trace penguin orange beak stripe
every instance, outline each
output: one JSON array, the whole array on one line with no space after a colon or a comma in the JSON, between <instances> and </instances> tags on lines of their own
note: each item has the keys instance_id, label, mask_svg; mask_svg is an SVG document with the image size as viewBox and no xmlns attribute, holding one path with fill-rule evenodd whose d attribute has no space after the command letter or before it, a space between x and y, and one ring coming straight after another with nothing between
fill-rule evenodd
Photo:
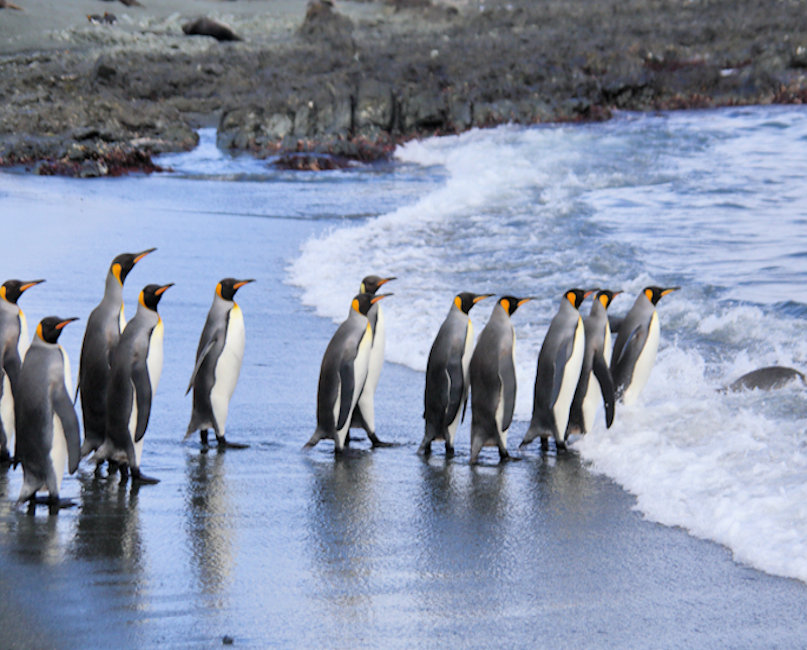
<instances>
[{"instance_id":1,"label":"penguin orange beak stripe","mask_svg":"<svg viewBox=\"0 0 807 650\"><path fill-rule=\"evenodd\" d=\"M534 299L534 297L527 297L525 298L519 299L517 303L517 307L519 307L527 302L528 302Z\"/></svg>"},{"instance_id":2,"label":"penguin orange beak stripe","mask_svg":"<svg viewBox=\"0 0 807 650\"><path fill-rule=\"evenodd\" d=\"M480 294L473 299L473 303L475 304L478 302L494 295L495 294Z\"/></svg>"},{"instance_id":3,"label":"penguin orange beak stripe","mask_svg":"<svg viewBox=\"0 0 807 650\"><path fill-rule=\"evenodd\" d=\"M249 283L255 282L255 280L253 279L246 279L248 280L243 280L238 282L233 285L234 290L236 290L240 288Z\"/></svg>"},{"instance_id":4,"label":"penguin orange beak stripe","mask_svg":"<svg viewBox=\"0 0 807 650\"><path fill-rule=\"evenodd\" d=\"M375 296L370 300L371 304L374 304L384 298L390 296L395 295L392 293L388 293L384 294L380 294Z\"/></svg>"},{"instance_id":5,"label":"penguin orange beak stripe","mask_svg":"<svg viewBox=\"0 0 807 650\"><path fill-rule=\"evenodd\" d=\"M165 285L164 285L155 291L155 295L160 295L166 291L166 290L172 286L174 286L174 283L169 283Z\"/></svg>"},{"instance_id":6,"label":"penguin orange beak stripe","mask_svg":"<svg viewBox=\"0 0 807 650\"><path fill-rule=\"evenodd\" d=\"M31 281L24 284L20 287L20 291L23 292L32 287L45 282L45 280L43 279L39 279L37 280Z\"/></svg>"},{"instance_id":7,"label":"penguin orange beak stripe","mask_svg":"<svg viewBox=\"0 0 807 650\"><path fill-rule=\"evenodd\" d=\"M596 288L594 289L593 289L585 291L583 297L584 299L593 293L594 293L600 289Z\"/></svg>"},{"instance_id":8,"label":"penguin orange beak stripe","mask_svg":"<svg viewBox=\"0 0 807 650\"><path fill-rule=\"evenodd\" d=\"M154 248L150 248L138 254L134 257L134 263L136 264L146 256L152 252L156 251L158 249Z\"/></svg>"},{"instance_id":9,"label":"penguin orange beak stripe","mask_svg":"<svg viewBox=\"0 0 807 650\"><path fill-rule=\"evenodd\" d=\"M671 292L679 290L681 288L678 286L674 287L672 287L664 289L661 291L661 296L665 296Z\"/></svg>"},{"instance_id":10,"label":"penguin orange beak stripe","mask_svg":"<svg viewBox=\"0 0 807 650\"><path fill-rule=\"evenodd\" d=\"M61 330L63 328L68 324L75 321L79 320L79 318L77 317L73 317L66 319L58 323L55 327L57 330Z\"/></svg>"},{"instance_id":11,"label":"penguin orange beak stripe","mask_svg":"<svg viewBox=\"0 0 807 650\"><path fill-rule=\"evenodd\" d=\"M378 285L379 287L388 282L397 279L395 276L393 276L386 278L381 278L383 279L379 280Z\"/></svg>"}]
</instances>

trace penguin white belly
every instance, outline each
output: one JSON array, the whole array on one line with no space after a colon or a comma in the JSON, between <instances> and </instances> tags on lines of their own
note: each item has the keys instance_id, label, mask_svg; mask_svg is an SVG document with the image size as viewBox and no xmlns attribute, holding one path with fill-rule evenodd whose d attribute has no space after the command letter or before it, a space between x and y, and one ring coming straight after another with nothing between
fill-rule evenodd
<instances>
[{"instance_id":1,"label":"penguin white belly","mask_svg":"<svg viewBox=\"0 0 807 650\"><path fill-rule=\"evenodd\" d=\"M53 419L52 444L49 456L51 460L56 481L57 492L60 491L62 480L66 469L67 461L67 445L63 427L60 418L54 414Z\"/></svg>"},{"instance_id":2,"label":"penguin white belly","mask_svg":"<svg viewBox=\"0 0 807 650\"><path fill-rule=\"evenodd\" d=\"M612 335L610 327L606 319L605 327L603 355L607 366L610 368L612 357L613 350L612 343Z\"/></svg>"},{"instance_id":3,"label":"penguin white belly","mask_svg":"<svg viewBox=\"0 0 807 650\"><path fill-rule=\"evenodd\" d=\"M147 368L152 390L152 400L157 389L161 374L163 363L163 349L164 327L161 317L153 329L150 337L147 358Z\"/></svg>"},{"instance_id":4,"label":"penguin white belly","mask_svg":"<svg viewBox=\"0 0 807 650\"><path fill-rule=\"evenodd\" d=\"M357 354L353 363L354 386L353 394L349 398L351 399L350 408L345 423L341 429L336 432L340 449L343 445L349 428L353 412L358 401L363 386L367 378L369 360L372 348L372 331L368 321L365 332L359 344ZM342 394L342 387L340 382L337 402L335 408L336 417L334 422L338 422L338 417L341 403L343 399L348 399L348 396Z\"/></svg>"},{"instance_id":5,"label":"penguin white belly","mask_svg":"<svg viewBox=\"0 0 807 650\"><path fill-rule=\"evenodd\" d=\"M596 413L598 402L598 392L600 389L600 383L591 371L588 381L584 398L582 404L583 426L583 434L591 430Z\"/></svg>"},{"instance_id":6,"label":"penguin white belly","mask_svg":"<svg viewBox=\"0 0 807 650\"><path fill-rule=\"evenodd\" d=\"M20 308L19 312L20 334L18 342L18 351L21 361L24 361L25 355L30 345L30 341L28 337L28 331L27 320L24 313Z\"/></svg>"},{"instance_id":7,"label":"penguin white belly","mask_svg":"<svg viewBox=\"0 0 807 650\"><path fill-rule=\"evenodd\" d=\"M584 328L582 318L578 317L577 324L574 335L572 352L565 366L558 395L552 409L556 426L557 434L562 442L565 438L570 409L576 387L579 381L582 366L585 342Z\"/></svg>"},{"instance_id":8,"label":"penguin white belly","mask_svg":"<svg viewBox=\"0 0 807 650\"><path fill-rule=\"evenodd\" d=\"M383 311L378 304L375 329L372 340L372 346L369 354L367 376L358 403L365 421L371 432L375 431L374 418L374 394L378 384L384 360L385 346L385 328Z\"/></svg>"},{"instance_id":9,"label":"penguin white belly","mask_svg":"<svg viewBox=\"0 0 807 650\"><path fill-rule=\"evenodd\" d=\"M622 398L623 404L628 405L635 403L639 395L646 384L656 358L660 337L660 329L657 314L654 310L651 318L645 343L635 363L630 384L625 388Z\"/></svg>"},{"instance_id":10,"label":"penguin white belly","mask_svg":"<svg viewBox=\"0 0 807 650\"><path fill-rule=\"evenodd\" d=\"M230 400L237 384L242 364L245 344L245 332L243 314L236 303L231 310L228 322L224 345L216 364L214 372L214 383L210 393L210 397L213 413L218 429L218 435L224 436Z\"/></svg>"},{"instance_id":11,"label":"penguin white belly","mask_svg":"<svg viewBox=\"0 0 807 650\"><path fill-rule=\"evenodd\" d=\"M469 374L470 360L472 355L473 341L473 327L469 318L466 329L466 335L464 347L461 359L462 374L463 380L463 397L467 396L467 388L469 384ZM461 400L453 419L447 428L448 432L448 441L449 445L454 446L454 441L456 433L463 411L463 404Z\"/></svg>"},{"instance_id":12,"label":"penguin white belly","mask_svg":"<svg viewBox=\"0 0 807 650\"><path fill-rule=\"evenodd\" d=\"M0 416L7 439L7 449L13 456L15 449L15 427L14 404L10 382L8 374L4 374L3 381L3 391L0 397Z\"/></svg>"}]
</instances>

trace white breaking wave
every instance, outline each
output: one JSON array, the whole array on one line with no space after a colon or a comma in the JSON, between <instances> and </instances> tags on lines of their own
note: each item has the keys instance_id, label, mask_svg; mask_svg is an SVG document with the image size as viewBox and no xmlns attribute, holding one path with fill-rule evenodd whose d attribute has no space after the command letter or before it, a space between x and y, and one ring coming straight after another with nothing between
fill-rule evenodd
<instances>
[{"instance_id":1,"label":"white breaking wave","mask_svg":"<svg viewBox=\"0 0 807 650\"><path fill-rule=\"evenodd\" d=\"M410 205L309 240L289 269L289 281L303 288L303 303L339 323L362 276L369 273L399 276L389 287L396 295L383 303L387 314L387 359L423 371L432 340L456 292L464 290L537 296L516 313L518 398L511 440L518 442L530 415L536 359L543 337L565 289L572 287L622 289L610 311L624 315L644 285L683 286L660 302L661 348L649 381L637 404L627 409L618 404L613 428L606 430L600 413L594 431L573 443L585 461L636 494L638 508L650 519L726 545L738 561L775 574L807 580L807 391L797 383L775 392L722 393L716 390L748 371L770 364L807 368L807 337L803 337L807 279L807 188L792 172L807 165L807 112L800 108L767 108L631 117L598 126L525 129L510 127L406 144L396 152L399 160L445 173L445 181ZM470 312L478 333L484 325L493 303L489 299ZM461 444L468 437L466 422L457 434Z\"/></svg>"}]
</instances>

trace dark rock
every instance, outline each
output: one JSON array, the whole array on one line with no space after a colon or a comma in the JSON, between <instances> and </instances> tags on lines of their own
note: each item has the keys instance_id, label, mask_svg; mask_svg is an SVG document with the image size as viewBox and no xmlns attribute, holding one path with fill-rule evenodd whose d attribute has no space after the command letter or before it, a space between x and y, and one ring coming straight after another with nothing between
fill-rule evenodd
<instances>
[{"instance_id":1,"label":"dark rock","mask_svg":"<svg viewBox=\"0 0 807 650\"><path fill-rule=\"evenodd\" d=\"M308 4L304 20L299 30L300 36L307 41L313 43L326 43L336 49L348 49L352 52L355 48L355 43L352 36L354 25L350 19L334 10L332 0L311 0Z\"/></svg>"}]
</instances>

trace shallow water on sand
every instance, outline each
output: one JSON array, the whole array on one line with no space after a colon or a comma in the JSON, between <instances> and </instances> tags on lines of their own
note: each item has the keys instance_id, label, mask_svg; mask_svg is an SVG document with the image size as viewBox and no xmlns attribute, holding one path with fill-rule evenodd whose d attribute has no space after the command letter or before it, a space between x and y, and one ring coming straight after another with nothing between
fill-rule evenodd
<instances>
[{"instance_id":1,"label":"shallow water on sand","mask_svg":"<svg viewBox=\"0 0 807 650\"><path fill-rule=\"evenodd\" d=\"M12 640L28 647L218 647L227 635L240 647L292 646L371 647L531 645L646 646L800 645L807 631L798 613L807 609L807 588L802 582L778 578L736 564L727 548L693 538L683 530L648 522L633 507L637 501L606 477L587 468L576 452L561 457L526 454L524 460L497 467L492 456L477 468L467 464L467 430L462 429L457 458L447 463L439 452L427 461L414 454L422 432L422 372L404 365L386 364L377 393L379 435L399 446L371 451L360 434L356 453L335 461L327 441L307 454L299 450L312 431L319 361L335 326L303 303L303 289L287 282L299 277L301 258L324 289L338 294L334 282L353 287L365 272L390 272L362 244L411 236L394 224L359 238L352 266L332 267L350 254L340 247L319 258L299 249L307 240L340 233L347 226L372 227L372 217L414 205L451 182L446 168L406 162L385 168L305 175L275 173L254 160L225 158L207 142L195 153L166 159L176 170L173 175L82 181L0 174L0 205L9 242L2 264L8 277L48 279L21 299L31 325L50 313L83 318L65 329L61 341L76 368L84 320L99 299L108 262L119 252L159 247L128 276L125 294L130 318L138 289L149 282L175 282L159 306L165 326L165 364L147 435L142 469L162 483L138 488L94 476L86 464L61 489L78 507L31 517L13 507L22 472L0 473L0 616ZM217 280L228 275L258 279L238 293L247 329L246 359L230 411L227 438L252 445L248 450L201 453L197 439L181 442L190 412L190 397L184 397L198 338ZM408 311L398 312L414 333L432 327L417 320L422 303L404 276L391 289ZM435 331L455 288L440 288ZM534 365L533 341L525 334L525 366ZM401 356L401 336L390 340L391 353ZM517 445L524 422L519 421L510 440ZM691 317L673 310L680 329ZM486 315L475 314L478 332Z\"/></svg>"}]
</instances>

